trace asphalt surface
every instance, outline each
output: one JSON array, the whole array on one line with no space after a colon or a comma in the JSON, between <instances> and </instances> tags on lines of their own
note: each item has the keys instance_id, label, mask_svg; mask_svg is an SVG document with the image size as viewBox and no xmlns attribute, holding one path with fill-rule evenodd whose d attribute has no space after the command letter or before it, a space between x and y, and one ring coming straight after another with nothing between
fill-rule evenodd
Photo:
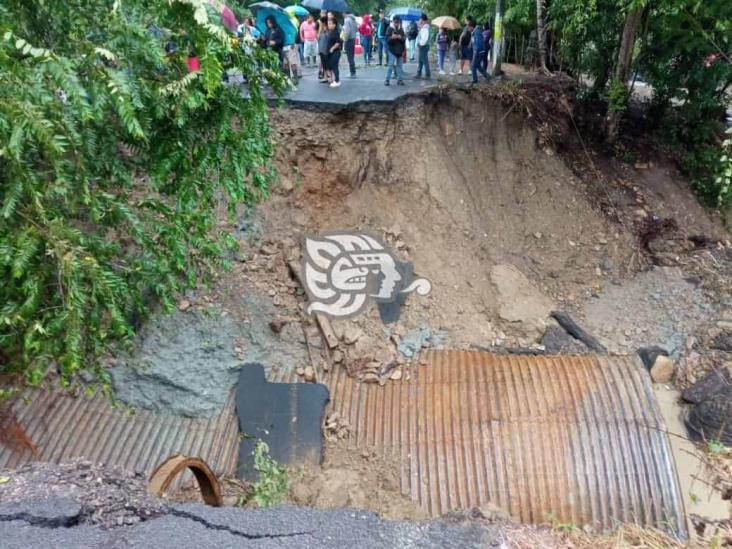
<instances>
[{"instance_id":1,"label":"asphalt surface","mask_svg":"<svg viewBox=\"0 0 732 549\"><path fill-rule=\"evenodd\" d=\"M473 522L451 523L442 521L422 522L384 521L373 513L350 509L324 510L293 507L247 510L232 507L216 508L193 504L170 505L164 515L137 524L109 529L86 524L76 524L75 519L81 516L81 506L71 498L53 498L45 501L19 504L0 504L0 546L4 549L62 548L67 549L141 547L190 549L249 547L266 548L300 547L317 548L398 548L421 547L460 548L502 546L503 540L500 527Z\"/></svg>"},{"instance_id":2,"label":"asphalt surface","mask_svg":"<svg viewBox=\"0 0 732 549\"><path fill-rule=\"evenodd\" d=\"M338 88L331 88L326 84L320 83L317 78L317 69L303 67L303 76L300 80L296 89L287 93L284 100L292 104L353 106L362 103L388 103L403 96L422 92L426 89L440 84L455 83L470 83L470 75L439 75L435 65L431 66L432 74L431 80L415 78L418 64L410 61L404 65L405 86L397 85L396 78L392 77L389 87L385 86L386 66L372 65L366 68L358 55L356 67L356 78L350 78L347 64L342 56L340 66L340 78L342 85Z\"/></svg>"}]
</instances>

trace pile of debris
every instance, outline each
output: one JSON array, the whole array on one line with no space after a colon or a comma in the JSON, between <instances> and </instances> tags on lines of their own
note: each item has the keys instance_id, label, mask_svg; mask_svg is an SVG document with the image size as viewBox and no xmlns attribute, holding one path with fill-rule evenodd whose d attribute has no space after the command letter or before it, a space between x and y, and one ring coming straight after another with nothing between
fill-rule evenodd
<instances>
[{"instance_id":1,"label":"pile of debris","mask_svg":"<svg viewBox=\"0 0 732 549\"><path fill-rule=\"evenodd\" d=\"M64 519L74 524L94 524L108 528L133 524L154 518L166 512L165 503L147 492L147 479L141 474L78 459L58 464L39 462L27 463L12 471L0 471L0 500L5 505L17 506L24 502L60 499L79 502Z\"/></svg>"}]
</instances>

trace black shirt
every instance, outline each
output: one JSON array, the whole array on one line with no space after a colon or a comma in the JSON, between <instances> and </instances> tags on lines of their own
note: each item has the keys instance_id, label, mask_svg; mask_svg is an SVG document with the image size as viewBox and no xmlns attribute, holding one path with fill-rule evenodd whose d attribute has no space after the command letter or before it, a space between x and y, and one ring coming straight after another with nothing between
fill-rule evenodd
<instances>
[{"instance_id":1,"label":"black shirt","mask_svg":"<svg viewBox=\"0 0 732 549\"><path fill-rule=\"evenodd\" d=\"M340 33L337 28L335 29L329 29L326 34L327 34L327 51L326 49L328 55L339 53L342 47L342 41L340 37ZM336 50L331 51L336 44L339 44L341 47L334 49Z\"/></svg>"},{"instance_id":2,"label":"black shirt","mask_svg":"<svg viewBox=\"0 0 732 549\"><path fill-rule=\"evenodd\" d=\"M284 33L280 27L276 26L272 28L268 28L265 34L265 47L279 52L283 49L284 43ZM270 41L274 41L276 43L274 45L270 44Z\"/></svg>"},{"instance_id":3,"label":"black shirt","mask_svg":"<svg viewBox=\"0 0 732 549\"><path fill-rule=\"evenodd\" d=\"M405 34L403 28L400 27L396 29L390 26L387 31L386 39L389 50L394 56L401 57L405 50Z\"/></svg>"}]
</instances>

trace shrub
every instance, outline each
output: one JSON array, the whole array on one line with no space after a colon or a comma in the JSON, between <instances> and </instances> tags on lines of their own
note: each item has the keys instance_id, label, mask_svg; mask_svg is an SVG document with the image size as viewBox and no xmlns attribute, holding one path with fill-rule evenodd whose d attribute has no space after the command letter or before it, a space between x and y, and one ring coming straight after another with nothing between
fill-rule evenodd
<instances>
[{"instance_id":1,"label":"shrub","mask_svg":"<svg viewBox=\"0 0 732 549\"><path fill-rule=\"evenodd\" d=\"M287 495L289 488L289 478L286 469L278 464L269 454L269 447L265 442L260 440L257 443L253 452L254 458L254 469L259 473L259 477L253 486L254 490L254 494L253 498L256 504L260 507L267 507L281 503Z\"/></svg>"},{"instance_id":2,"label":"shrub","mask_svg":"<svg viewBox=\"0 0 732 549\"><path fill-rule=\"evenodd\" d=\"M204 0L90 0L30 2L7 0L0 4L0 371L24 371L30 382L38 382L50 364L55 364L67 384L81 370L93 370L103 381L106 375L93 359L115 342L132 336L134 320L144 316L154 300L170 310L176 295L221 261L223 246L230 244L225 232L216 232L215 204L225 198L232 212L236 204L262 199L273 176L270 165L273 149L263 86L268 83L278 95L286 83L276 70L275 57L246 41L240 44L220 26L218 13ZM240 87L223 83L226 71L236 71L246 77L248 96L243 98ZM200 58L200 72L188 72L188 55Z\"/></svg>"}]
</instances>

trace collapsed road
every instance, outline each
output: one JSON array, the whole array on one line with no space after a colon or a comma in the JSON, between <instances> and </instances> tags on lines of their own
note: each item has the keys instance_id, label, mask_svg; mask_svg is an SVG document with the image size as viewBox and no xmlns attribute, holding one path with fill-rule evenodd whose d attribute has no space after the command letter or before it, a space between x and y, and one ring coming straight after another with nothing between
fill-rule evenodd
<instances>
[{"instance_id":1,"label":"collapsed road","mask_svg":"<svg viewBox=\"0 0 732 549\"><path fill-rule=\"evenodd\" d=\"M665 433L669 415L681 416L682 408L660 409L655 395L661 385L686 388L723 367L732 351L713 347L732 332L729 281L731 255L728 235L719 220L703 210L685 186L660 184L679 177L669 165L644 168L614 164L590 170L569 129L567 99L560 84L530 83L467 91L436 88L386 104L343 107L293 104L273 115L282 143L276 161L282 180L267 203L241 213L232 233L241 244L230 272L221 275L211 289L188 292L173 316L157 318L142 328L135 350L112 360L111 372L118 399L136 410L112 409L104 398L29 391L14 403L14 413L36 448L0 447L0 467L13 480L14 469L35 458L58 463L78 456L149 475L165 458L178 453L202 458L218 476L251 479L251 435L268 441L278 462L292 466L289 501L312 507L364 507L389 518L428 518L493 503L516 521L542 523L551 520L605 531L620 521L660 527L682 539L692 530L686 519L708 495L694 480L700 461L680 471L678 449ZM164 546L181 546L206 534L214 545L234 546L246 539L270 547L285 544L290 536L306 536L308 544L344 545L356 531L377 546L501 543L500 533L438 523L391 522L361 511L296 509L265 511L216 510L190 504L167 505L140 523L118 525L107 532L84 522L83 505L56 502L66 515L51 516L41 502L18 513L8 509L0 529L8 529L8 540L69 543L88 535L92 545L140 544L149 536ZM409 297L387 316L375 306L355 319L324 321L303 316L306 297L294 268L302 262L301 237L345 229L374 233L436 289L427 297ZM637 348L661 347L646 368L635 355ZM719 426L707 406L698 424ZM710 499L719 514L724 519L727 503ZM169 496L190 481L190 476L170 486ZM674 217L681 223L660 225L655 220ZM263 517L282 528L262 529ZM701 246L689 235L710 235ZM244 372L250 381L233 390ZM258 363L256 374L241 369ZM246 404L257 403L259 417Z\"/></svg>"}]
</instances>

